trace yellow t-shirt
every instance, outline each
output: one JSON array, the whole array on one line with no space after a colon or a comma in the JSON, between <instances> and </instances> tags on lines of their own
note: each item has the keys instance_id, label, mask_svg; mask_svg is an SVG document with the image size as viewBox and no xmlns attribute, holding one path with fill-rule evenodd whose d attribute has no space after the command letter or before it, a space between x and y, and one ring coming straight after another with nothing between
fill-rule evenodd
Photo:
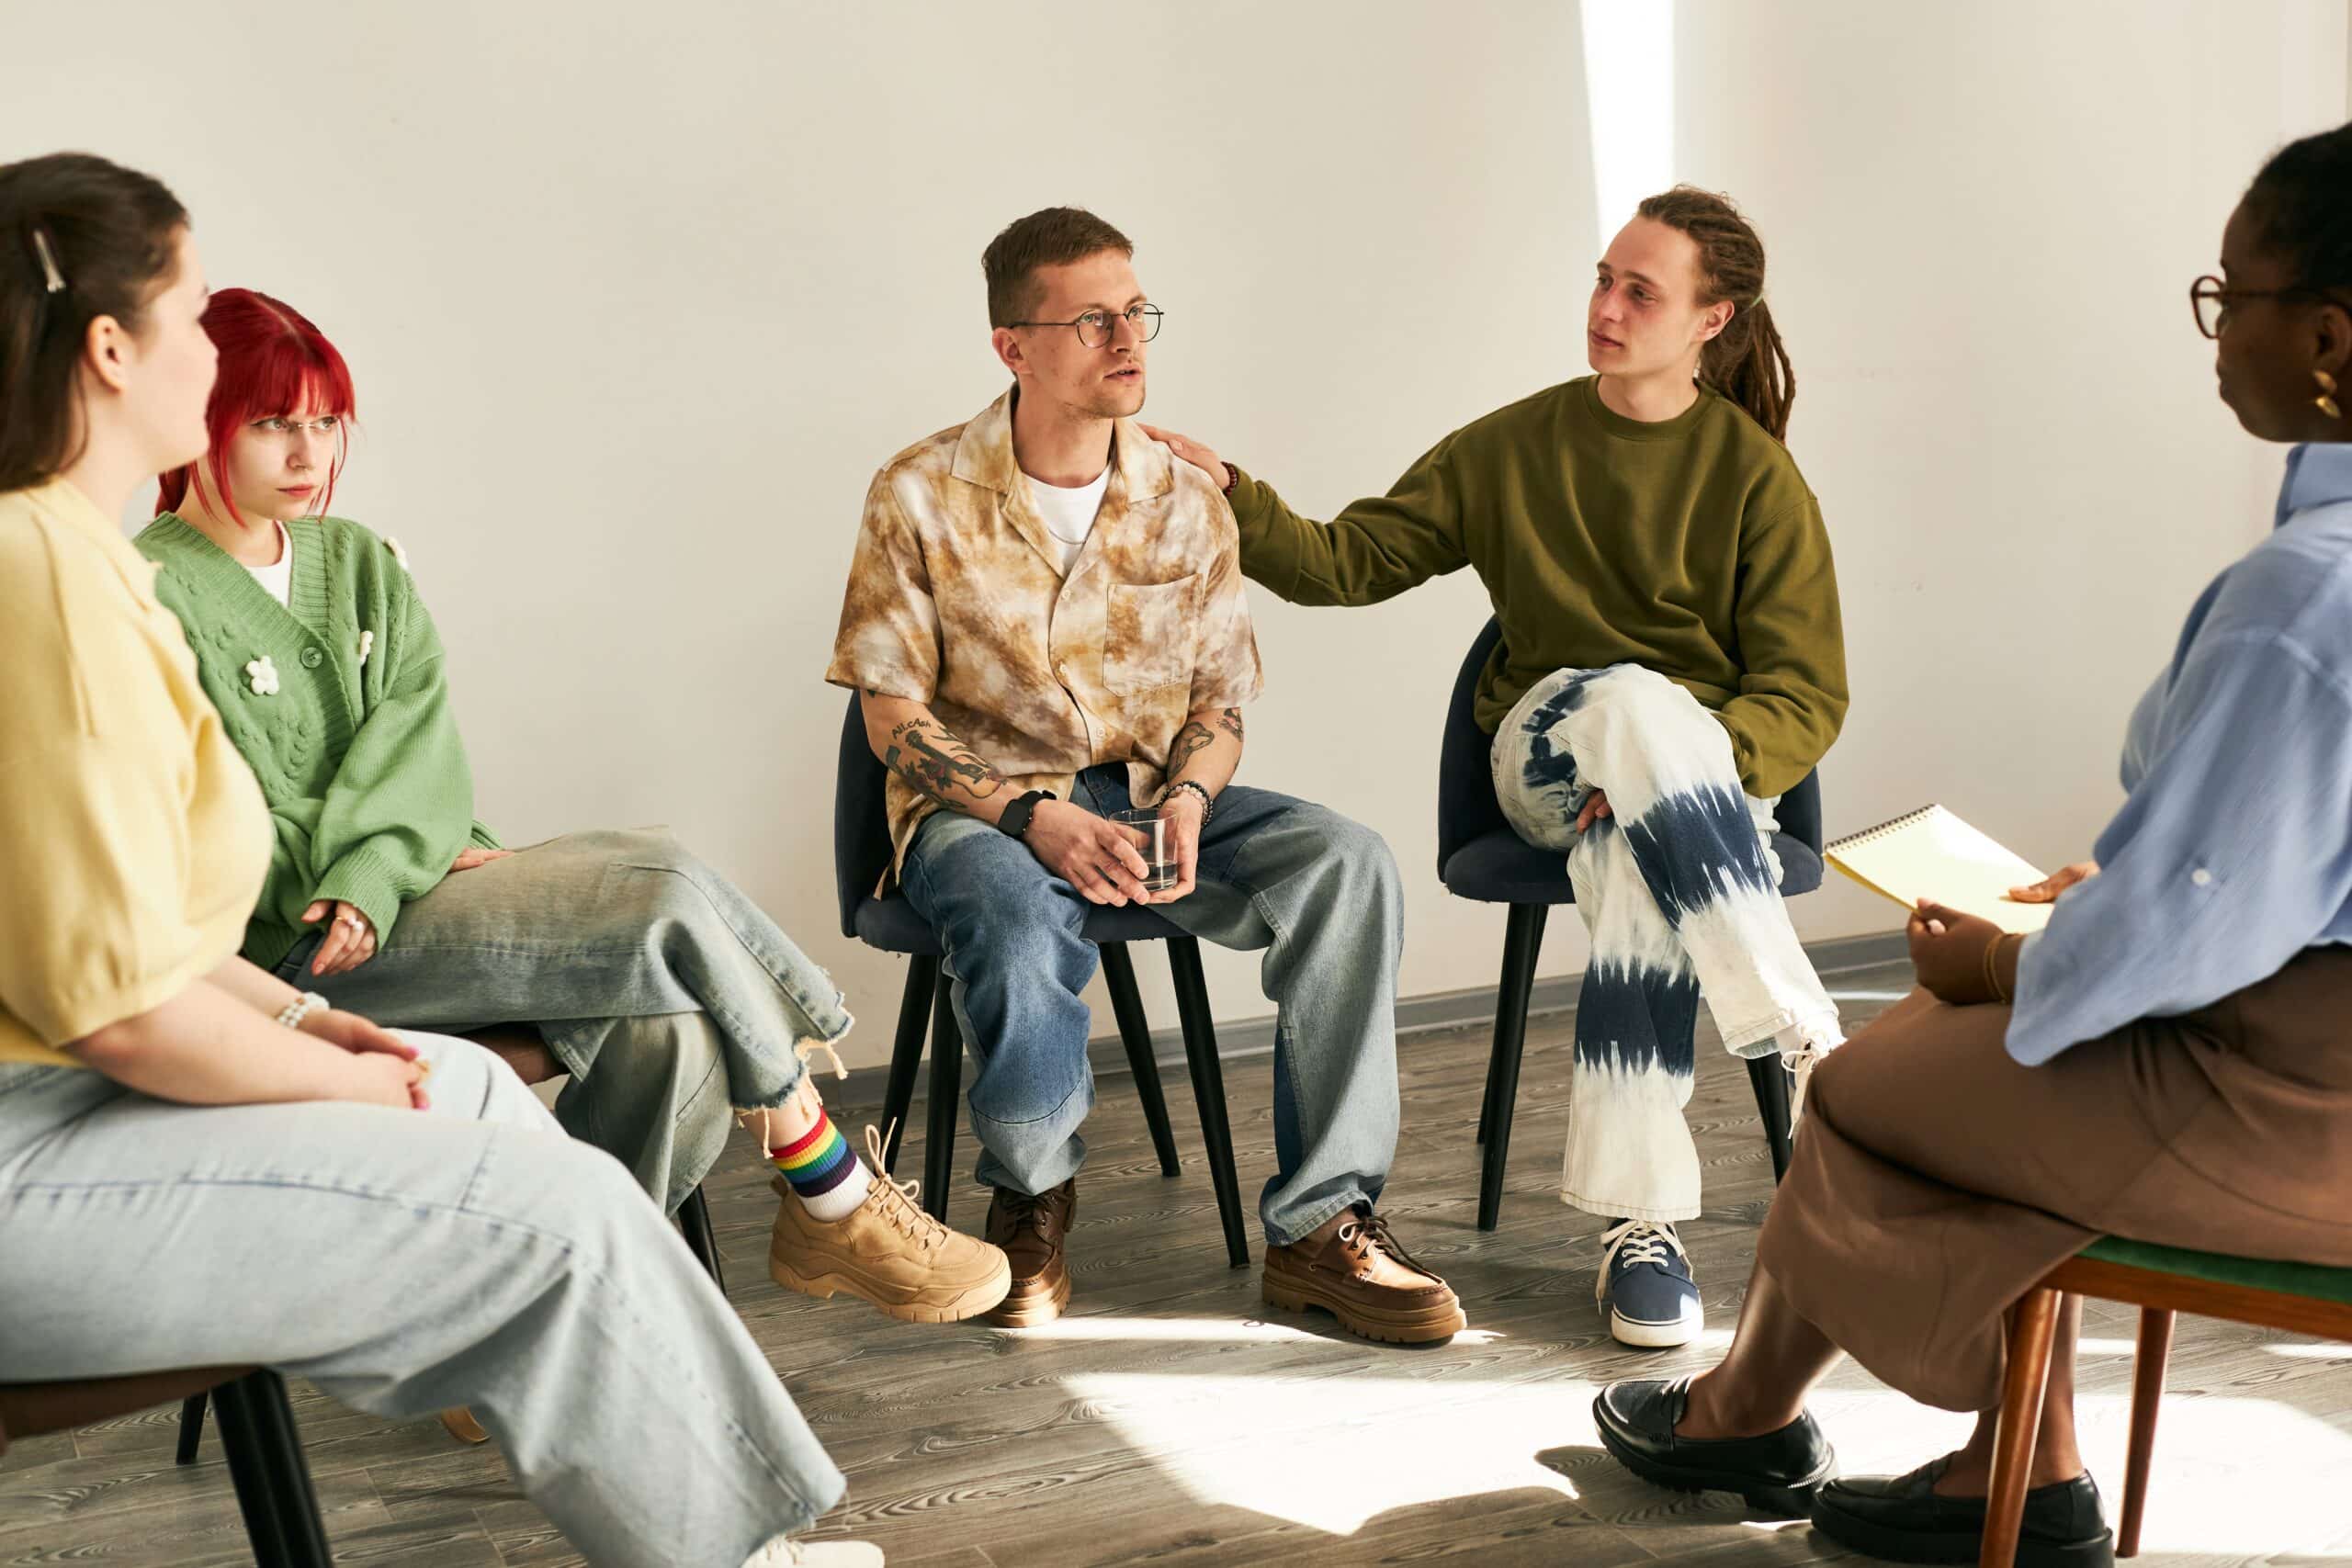
<instances>
[{"instance_id":1,"label":"yellow t-shirt","mask_svg":"<svg viewBox=\"0 0 2352 1568\"><path fill-rule=\"evenodd\" d=\"M203 692L180 623L155 598L155 570L86 496L62 480L36 489L0 493L0 1061L76 1065L59 1046L162 1004L237 952L270 859L270 820L261 793Z\"/></svg>"}]
</instances>

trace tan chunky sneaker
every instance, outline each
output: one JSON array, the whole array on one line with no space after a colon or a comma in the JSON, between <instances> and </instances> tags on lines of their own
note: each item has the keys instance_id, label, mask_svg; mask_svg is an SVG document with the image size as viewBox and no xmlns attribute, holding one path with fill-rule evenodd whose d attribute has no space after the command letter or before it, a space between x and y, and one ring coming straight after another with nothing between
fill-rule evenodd
<instances>
[{"instance_id":1,"label":"tan chunky sneaker","mask_svg":"<svg viewBox=\"0 0 2352 1568\"><path fill-rule=\"evenodd\" d=\"M1444 1281L1406 1253L1391 1235L1385 1220L1364 1210L1346 1211L1298 1243L1267 1249L1262 1280L1264 1298L1272 1305L1295 1312L1316 1306L1332 1314L1345 1329L1363 1337L1391 1343L1414 1344L1442 1340L1461 1331L1467 1322L1456 1297Z\"/></svg>"},{"instance_id":2,"label":"tan chunky sneaker","mask_svg":"<svg viewBox=\"0 0 2352 1568\"><path fill-rule=\"evenodd\" d=\"M915 1201L920 1184L896 1182L884 1172L877 1130L868 1125L865 1134L871 1185L861 1206L836 1223L817 1222L780 1175L771 1183L782 1200L772 1235L769 1270L778 1284L790 1291L824 1299L843 1292L867 1301L893 1318L921 1322L956 1322L988 1312L1002 1301L1012 1282L1008 1259L999 1247L956 1232L931 1217Z\"/></svg>"}]
</instances>

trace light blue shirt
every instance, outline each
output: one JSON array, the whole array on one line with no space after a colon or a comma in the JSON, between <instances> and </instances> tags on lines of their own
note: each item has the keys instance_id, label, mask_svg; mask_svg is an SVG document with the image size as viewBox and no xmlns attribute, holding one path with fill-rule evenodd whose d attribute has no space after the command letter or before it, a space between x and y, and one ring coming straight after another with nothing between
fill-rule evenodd
<instances>
[{"instance_id":1,"label":"light blue shirt","mask_svg":"<svg viewBox=\"0 0 2352 1568\"><path fill-rule=\"evenodd\" d=\"M2352 943L2352 444L2300 446L2290 455L2274 534L2218 577L2192 608L2169 666L2134 712L2123 752L2122 781L2128 798L2095 846L2101 874L2062 896L2046 930L2023 944L2007 1049L2020 1063L2034 1066L2142 1017L2181 1015L2269 977L2308 946Z\"/></svg>"}]
</instances>

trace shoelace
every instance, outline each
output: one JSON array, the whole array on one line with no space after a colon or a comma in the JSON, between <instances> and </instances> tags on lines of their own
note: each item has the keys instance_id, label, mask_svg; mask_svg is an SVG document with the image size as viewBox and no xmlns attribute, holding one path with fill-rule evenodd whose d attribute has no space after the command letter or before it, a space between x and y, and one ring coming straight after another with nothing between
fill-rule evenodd
<instances>
[{"instance_id":1,"label":"shoelace","mask_svg":"<svg viewBox=\"0 0 2352 1568\"><path fill-rule=\"evenodd\" d=\"M1054 1240L1061 1224L1060 1218L1046 1202L1046 1194L1029 1194L1000 1187L995 1193L995 1201L1001 1205L1006 1219L1015 1227L1032 1225L1049 1241Z\"/></svg>"},{"instance_id":2,"label":"shoelace","mask_svg":"<svg viewBox=\"0 0 2352 1568\"><path fill-rule=\"evenodd\" d=\"M897 1181L885 1168L884 1153L888 1134L868 1122L865 1129L865 1140L870 1177L876 1187L885 1190L884 1209L901 1231L927 1247L937 1245L949 1232L947 1227L922 1209L919 1202L920 1180Z\"/></svg>"},{"instance_id":3,"label":"shoelace","mask_svg":"<svg viewBox=\"0 0 2352 1568\"><path fill-rule=\"evenodd\" d=\"M1687 1258L1687 1253L1671 1224L1635 1219L1625 1222L1605 1232L1601 1275L1604 1280L1621 1259L1628 1266L1644 1263L1668 1266L1676 1254Z\"/></svg>"},{"instance_id":4,"label":"shoelace","mask_svg":"<svg viewBox=\"0 0 2352 1568\"><path fill-rule=\"evenodd\" d=\"M1343 1247L1354 1257L1361 1258L1374 1251L1378 1251L1433 1280L1441 1278L1406 1251L1394 1236L1385 1217L1375 1213L1358 1216L1343 1224L1337 1234Z\"/></svg>"}]
</instances>

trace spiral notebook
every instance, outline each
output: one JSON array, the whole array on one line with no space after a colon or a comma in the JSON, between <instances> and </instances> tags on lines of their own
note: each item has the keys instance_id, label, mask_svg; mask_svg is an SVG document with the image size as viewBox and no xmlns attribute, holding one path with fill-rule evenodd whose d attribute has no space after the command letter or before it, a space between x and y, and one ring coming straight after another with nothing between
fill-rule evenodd
<instances>
[{"instance_id":1,"label":"spiral notebook","mask_svg":"<svg viewBox=\"0 0 2352 1568\"><path fill-rule=\"evenodd\" d=\"M1940 805L1932 805L1825 845L1825 860L1853 880L1909 909L1924 897L1986 919L2012 932L2033 932L2044 928L2053 906L2020 903L2007 897L2009 889L2042 880L2044 874Z\"/></svg>"}]
</instances>

